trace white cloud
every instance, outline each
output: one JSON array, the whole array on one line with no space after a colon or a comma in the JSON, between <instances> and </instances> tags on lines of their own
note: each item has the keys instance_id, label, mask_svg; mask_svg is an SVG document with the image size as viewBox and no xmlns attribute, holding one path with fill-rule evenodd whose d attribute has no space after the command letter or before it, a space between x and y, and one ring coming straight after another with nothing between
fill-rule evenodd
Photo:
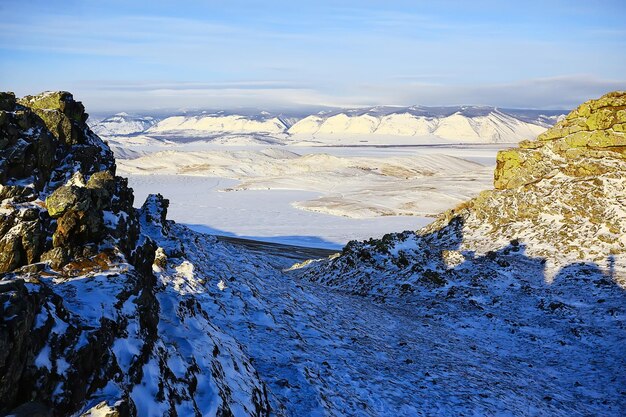
<instances>
[{"instance_id":1,"label":"white cloud","mask_svg":"<svg viewBox=\"0 0 626 417\"><path fill-rule=\"evenodd\" d=\"M363 85L356 88L333 92L281 81L256 81L213 83L106 83L101 82L83 83L74 89L76 97L82 100L93 110L143 110L189 108L231 108L245 106L276 108L311 106L356 107L384 104L405 105L447 105L474 104L516 108L569 109L587 100L613 90L626 89L626 81L596 79L590 76L577 75L523 80L511 83L453 86L442 84L410 82L389 86L381 84Z\"/></svg>"}]
</instances>

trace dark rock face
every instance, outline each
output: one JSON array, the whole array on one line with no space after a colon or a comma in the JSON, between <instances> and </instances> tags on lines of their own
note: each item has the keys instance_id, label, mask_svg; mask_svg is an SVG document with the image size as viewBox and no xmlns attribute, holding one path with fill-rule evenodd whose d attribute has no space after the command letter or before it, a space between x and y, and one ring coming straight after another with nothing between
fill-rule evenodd
<instances>
[{"instance_id":1,"label":"dark rock face","mask_svg":"<svg viewBox=\"0 0 626 417\"><path fill-rule=\"evenodd\" d=\"M75 101L67 91L29 96L16 100L9 92L1 95L0 137L2 146L0 152L0 196L4 210L12 213L29 212L30 219L21 219L15 214L2 214L3 226L0 230L0 245L4 250L0 260L0 272L8 272L20 266L43 260L51 260L57 269L70 257L84 253L86 246L92 249L113 238L128 255L138 239L138 223L133 207L133 198L125 179L115 176L115 161L109 148L91 132L85 122L88 116L80 102ZM53 231L52 239L46 238L46 231Z\"/></svg>"},{"instance_id":2,"label":"dark rock face","mask_svg":"<svg viewBox=\"0 0 626 417\"><path fill-rule=\"evenodd\" d=\"M92 407L93 415L138 415L137 405L132 398L133 387L145 384L146 372L156 368L161 385L176 379L167 365L159 328L161 307L157 297L159 289L152 271L157 246L151 234L167 241L168 257L180 253L180 243L170 236L166 216L168 201L161 196L151 196L140 212L133 208L134 196L125 178L118 177L112 152L85 124L88 116L82 104L66 92L50 92L18 99L11 93L0 93L0 414L62 416L86 412ZM177 381L184 391L194 392L195 381ZM166 415L178 415L173 399ZM226 415L231 415L230 408L219 406ZM161 394L154 392L145 395L155 395L158 402Z\"/></svg>"},{"instance_id":3,"label":"dark rock face","mask_svg":"<svg viewBox=\"0 0 626 417\"><path fill-rule=\"evenodd\" d=\"M119 369L111 356L110 347L115 337L124 334L127 323L111 320L99 322L91 331L80 326L83 319L65 308L61 297L39 278L40 271L59 276L71 276L107 269L121 262L135 250L150 262L155 248L136 248L139 235L139 226L132 193L125 179L115 176L115 163L111 150L84 124L88 117L81 103L74 101L70 93L58 92L26 97L18 100L10 93L0 94L0 196L2 212L0 216L0 272L5 272L0 289L4 325L0 326L0 410L31 401L50 405L51 395L60 383L64 385L63 395L57 395L54 408L62 414L72 411L93 392L107 383ZM150 279L142 276L151 272L144 267L141 271L114 274L125 286L124 291L111 294L118 302L141 293L144 310L156 317L154 297L149 296ZM71 365L73 371L61 370L51 357L64 357L61 368ZM42 359L40 352L45 345L50 357ZM42 375L39 361L50 365ZM144 321L156 326L154 318ZM54 326L62 326L64 331L55 330ZM20 271L31 271L25 277ZM80 343L80 337L88 341Z\"/></svg>"}]
</instances>

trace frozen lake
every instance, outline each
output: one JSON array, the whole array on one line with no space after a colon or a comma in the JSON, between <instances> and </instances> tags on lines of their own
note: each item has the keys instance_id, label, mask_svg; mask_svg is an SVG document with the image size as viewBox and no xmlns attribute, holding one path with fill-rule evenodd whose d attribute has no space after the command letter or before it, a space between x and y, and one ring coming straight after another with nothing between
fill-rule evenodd
<instances>
[{"instance_id":1,"label":"frozen lake","mask_svg":"<svg viewBox=\"0 0 626 417\"><path fill-rule=\"evenodd\" d=\"M135 190L136 205L140 205L149 193L160 193L170 200L169 218L201 232L303 246L338 249L350 240L361 240L393 232L418 229L432 221L432 215L449 208L491 186L491 175L497 151L507 145L481 145L353 147L257 147L251 146L238 148L194 143L181 146L167 147L168 154L158 154L163 148L140 148L143 158L120 160L119 174L128 177L130 186ZM428 165L425 170L405 179L393 170L417 170L423 164Z\"/></svg>"}]
</instances>

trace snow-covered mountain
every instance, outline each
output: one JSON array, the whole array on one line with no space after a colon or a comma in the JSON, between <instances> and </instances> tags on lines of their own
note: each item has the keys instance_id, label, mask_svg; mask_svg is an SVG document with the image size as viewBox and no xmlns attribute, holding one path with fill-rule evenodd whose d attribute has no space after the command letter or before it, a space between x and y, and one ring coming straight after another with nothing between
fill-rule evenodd
<instances>
[{"instance_id":1,"label":"snow-covered mountain","mask_svg":"<svg viewBox=\"0 0 626 417\"><path fill-rule=\"evenodd\" d=\"M204 114L192 116L175 116L166 118L162 120L154 126L148 129L148 133L156 133L181 132L213 134L220 133L226 134L241 133L280 134L285 132L288 128L287 124L279 117L270 114L266 112L262 112L258 115L250 116L231 114L224 112L215 112L217 113Z\"/></svg>"},{"instance_id":2,"label":"snow-covered mountain","mask_svg":"<svg viewBox=\"0 0 626 417\"><path fill-rule=\"evenodd\" d=\"M425 107L421 106L403 107L379 106L375 108L325 111L310 115L261 112L240 114L226 111L208 112L167 117L157 123L117 115L94 125L94 130L105 137L123 134L139 133L176 141L210 140L216 143L231 144L261 143L268 144L293 144L344 145L364 143L383 144L405 144L443 142L466 143L512 143L535 137L557 121L563 114L556 111L506 110L490 107L471 106L451 107Z\"/></svg>"},{"instance_id":3,"label":"snow-covered mountain","mask_svg":"<svg viewBox=\"0 0 626 417\"><path fill-rule=\"evenodd\" d=\"M289 128L288 132L295 136L311 136L317 138L328 138L324 141L332 141L332 136L363 136L372 135L428 137L439 140L473 143L517 142L524 139L533 138L544 131L549 125L545 119L522 119L499 109L490 107L475 107L471 106L434 108L430 107L413 106L405 108L389 107L379 107L318 114L309 116L299 121Z\"/></svg>"},{"instance_id":4,"label":"snow-covered mountain","mask_svg":"<svg viewBox=\"0 0 626 417\"><path fill-rule=\"evenodd\" d=\"M159 120L151 116L146 116L130 115L124 112L121 112L90 125L90 126L94 133L105 137L112 136L121 136L137 134L145 131L157 123Z\"/></svg>"}]
</instances>

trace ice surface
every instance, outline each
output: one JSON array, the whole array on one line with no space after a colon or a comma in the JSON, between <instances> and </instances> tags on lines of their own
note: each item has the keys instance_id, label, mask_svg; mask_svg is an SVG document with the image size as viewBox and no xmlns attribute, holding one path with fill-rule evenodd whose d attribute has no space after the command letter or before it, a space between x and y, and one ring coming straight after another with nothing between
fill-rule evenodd
<instances>
[{"instance_id":1,"label":"ice surface","mask_svg":"<svg viewBox=\"0 0 626 417\"><path fill-rule=\"evenodd\" d=\"M258 147L228 148L197 144L172 147L146 146L141 149L143 157L118 161L120 173L129 177L129 183L135 190L137 206L141 204L148 194L159 192L170 200L169 217L199 231L307 246L337 248L353 239L363 239L395 231L415 230L430 222L429 216L453 207L491 186L493 165L498 146L458 146L322 148Z\"/></svg>"}]
</instances>

